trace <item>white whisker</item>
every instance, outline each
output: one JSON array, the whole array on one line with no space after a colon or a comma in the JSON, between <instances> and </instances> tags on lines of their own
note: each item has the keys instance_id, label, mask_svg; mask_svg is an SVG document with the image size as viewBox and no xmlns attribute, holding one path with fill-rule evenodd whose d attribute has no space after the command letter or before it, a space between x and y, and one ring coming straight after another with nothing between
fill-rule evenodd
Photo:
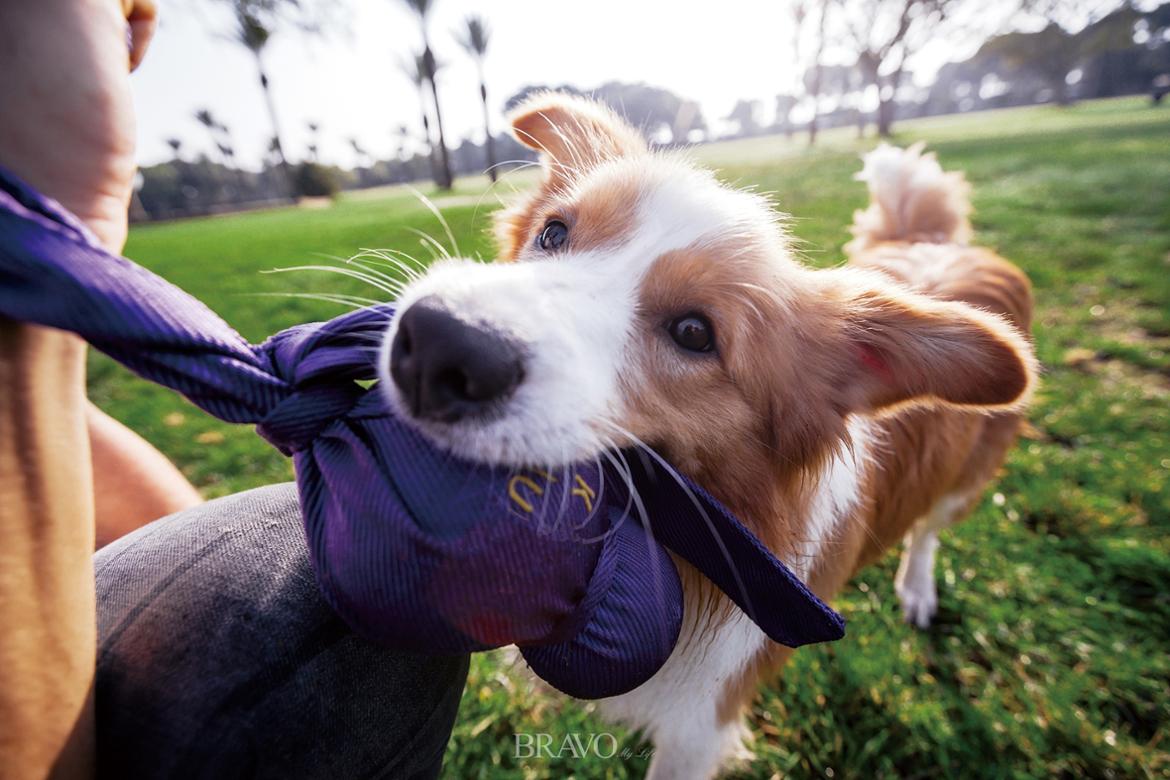
<instances>
[{"instance_id":1,"label":"white whisker","mask_svg":"<svg viewBox=\"0 0 1170 780\"><path fill-rule=\"evenodd\" d=\"M340 274L363 282L384 292L393 297L397 297L400 290L386 285L374 278L362 273L346 268L316 265L308 265L270 269L259 273L265 274L286 273L300 271L316 271Z\"/></svg>"},{"instance_id":2,"label":"white whisker","mask_svg":"<svg viewBox=\"0 0 1170 780\"><path fill-rule=\"evenodd\" d=\"M435 216L442 226L451 245L451 253L446 253L448 257L453 253L457 255L461 253L454 235L447 221L440 211L432 201L422 193L416 189L408 186L408 190L412 192L431 212Z\"/></svg>"},{"instance_id":3,"label":"white whisker","mask_svg":"<svg viewBox=\"0 0 1170 780\"><path fill-rule=\"evenodd\" d=\"M308 299L348 306L354 309L359 309L381 304L385 302L372 299L341 294L319 293L273 292L257 292L255 293L240 293L240 295L251 297L275 297Z\"/></svg>"}]
</instances>

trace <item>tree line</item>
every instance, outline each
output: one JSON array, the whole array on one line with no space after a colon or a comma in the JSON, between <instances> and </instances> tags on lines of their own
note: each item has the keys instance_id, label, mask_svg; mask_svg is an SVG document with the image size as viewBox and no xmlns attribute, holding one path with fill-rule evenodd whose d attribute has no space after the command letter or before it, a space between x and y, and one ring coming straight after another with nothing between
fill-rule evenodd
<instances>
[{"instance_id":1,"label":"tree line","mask_svg":"<svg viewBox=\"0 0 1170 780\"><path fill-rule=\"evenodd\" d=\"M1145 7L1135 0L1027 0L998 3L981 0L796 0L792 7L795 33L791 48L791 70L803 73L796 89L777 95L772 126L765 126L758 120L763 108L755 101L739 101L727 118L738 125L741 134L807 131L810 145L823 127L854 125L862 135L871 124L882 138L892 134L895 119L1046 102L1066 105L1078 99L1148 92L1158 78L1170 79L1170 2ZM908 64L927 44L938 40L981 43L972 57L942 66L929 87L915 86ZM1010 29L1022 20L1030 22L1035 31ZM827 61L830 49L835 50L837 62Z\"/></svg>"},{"instance_id":2,"label":"tree line","mask_svg":"<svg viewBox=\"0 0 1170 780\"><path fill-rule=\"evenodd\" d=\"M1046 102L1066 104L1078 99L1145 92L1157 78L1170 79L1170 2L1145 8L1136 0L1004 0L999 21L985 19L986 0L790 0L793 27L788 70L802 77L776 97L770 124L759 101L739 100L723 121L732 131L714 132L697 103L658 86L611 81L586 92L568 83L550 88L592 96L616 108L658 144L673 145L758 134L806 132L810 145L823 128L854 125L861 135L872 125L880 136L888 136L899 118ZM404 123L394 129L397 151L390 159L376 160L355 137L348 139L358 166L348 171L320 161L322 121L309 121L308 156L294 163L287 158L266 55L272 37L294 31L310 35L326 34L344 4L318 0L210 0L230 7L233 39L253 56L259 86L272 129L261 171L247 171L236 165L235 141L227 122L204 107L192 115L208 134L211 152L185 156L181 139L167 139L174 159L144 169L133 207L133 217L158 219L268 205L302 197L331 197L341 190L431 179L439 190L451 189L456 175L487 173L494 182L501 162L532 160L534 154L504 133L493 135L485 65L491 42L491 28L482 16L470 15L453 37L476 65L485 139L481 144L466 139L452 148L443 124L437 77L443 66L432 49L430 22L436 0L395 0L410 9L418 22L418 47L400 57L400 69L417 89L421 137ZM929 41L974 35L983 42L971 58L942 66L930 87L915 87L908 63ZM502 102L506 109L548 85L529 85ZM1021 13L1032 19L1034 31L1002 30Z\"/></svg>"}]
</instances>

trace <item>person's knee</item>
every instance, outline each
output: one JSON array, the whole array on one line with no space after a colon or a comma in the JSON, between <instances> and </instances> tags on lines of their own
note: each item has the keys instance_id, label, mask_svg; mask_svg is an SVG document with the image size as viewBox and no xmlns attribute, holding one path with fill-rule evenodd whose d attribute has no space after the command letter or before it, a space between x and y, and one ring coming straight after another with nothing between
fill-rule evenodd
<instances>
[{"instance_id":1,"label":"person's knee","mask_svg":"<svg viewBox=\"0 0 1170 780\"><path fill-rule=\"evenodd\" d=\"M467 658L404 655L379 648L354 635L330 610L317 591L307 556L294 487L276 486L217 501L154 523L103 550L97 557L100 643L97 689L99 769L106 776L251 777L426 776L436 774L454 720L467 671Z\"/></svg>"}]
</instances>

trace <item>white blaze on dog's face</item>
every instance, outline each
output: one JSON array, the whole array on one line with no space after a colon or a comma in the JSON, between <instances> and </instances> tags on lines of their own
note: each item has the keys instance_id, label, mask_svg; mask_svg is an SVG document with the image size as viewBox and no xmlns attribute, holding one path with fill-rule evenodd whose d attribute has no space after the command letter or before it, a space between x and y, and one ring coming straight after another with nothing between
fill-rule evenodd
<instances>
[{"instance_id":1,"label":"white blaze on dog's face","mask_svg":"<svg viewBox=\"0 0 1170 780\"><path fill-rule=\"evenodd\" d=\"M671 301L648 311L642 297L647 274L672 253L763 241L782 252L771 211L760 199L722 187L709 174L668 156L649 153L641 138L604 108L588 102L549 96L523 109L513 120L518 138L545 152L546 179L538 191L502 216L499 228L504 262L488 265L462 260L441 261L405 290L386 341L388 367L404 314L420 301L435 305L469 326L496 334L520 351L522 381L472 415L428 415L407 381L385 382L395 400L431 438L458 453L480 461L541 466L590 458L613 443L630 444L621 430L633 422L626 403L652 351L660 353L673 372L703 374L718 360L713 349L686 350L672 340L669 329L673 323L691 339L700 339L703 311L701 299ZM634 434L658 438L644 429Z\"/></svg>"},{"instance_id":2,"label":"white blaze on dog's face","mask_svg":"<svg viewBox=\"0 0 1170 780\"><path fill-rule=\"evenodd\" d=\"M791 261L775 213L762 198L727 188L676 156L649 151L637 133L595 102L544 94L522 106L512 118L517 138L541 151L546 176L538 189L499 217L500 263L443 260L405 290L384 342L383 383L393 403L431 439L459 455L489 463L544 466L592 458L607 448L632 444L631 435L651 445L696 477L735 461L743 481L758 480L770 469L804 463L843 436L845 416L924 397L983 406L1015 402L1030 382L1018 339L997 321L896 291L875 277L809 269Z\"/></svg>"}]
</instances>

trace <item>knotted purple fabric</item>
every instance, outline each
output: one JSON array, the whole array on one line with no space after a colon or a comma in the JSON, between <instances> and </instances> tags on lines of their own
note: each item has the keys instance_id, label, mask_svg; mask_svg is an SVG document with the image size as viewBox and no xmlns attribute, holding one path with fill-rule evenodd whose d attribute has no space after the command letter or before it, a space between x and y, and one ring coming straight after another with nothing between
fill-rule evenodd
<instances>
[{"instance_id":1,"label":"knotted purple fabric","mask_svg":"<svg viewBox=\"0 0 1170 780\"><path fill-rule=\"evenodd\" d=\"M844 621L817 598L711 495L655 461L631 455L626 466L573 465L552 472L501 469L464 461L438 450L394 414L370 380L376 379L376 344L394 310L388 305L358 310L324 323L296 326L257 346L248 343L202 303L138 265L103 251L90 233L63 209L0 168L0 316L72 331L138 374L173 389L223 421L252 424L271 445L293 458L312 565L324 597L356 631L388 647L415 652L450 655L516 644L537 674L569 695L590 699L618 695L644 682L664 664L678 637L683 605L679 576L668 550L692 564L730 597L773 640L792 647L843 637Z\"/></svg>"}]
</instances>

